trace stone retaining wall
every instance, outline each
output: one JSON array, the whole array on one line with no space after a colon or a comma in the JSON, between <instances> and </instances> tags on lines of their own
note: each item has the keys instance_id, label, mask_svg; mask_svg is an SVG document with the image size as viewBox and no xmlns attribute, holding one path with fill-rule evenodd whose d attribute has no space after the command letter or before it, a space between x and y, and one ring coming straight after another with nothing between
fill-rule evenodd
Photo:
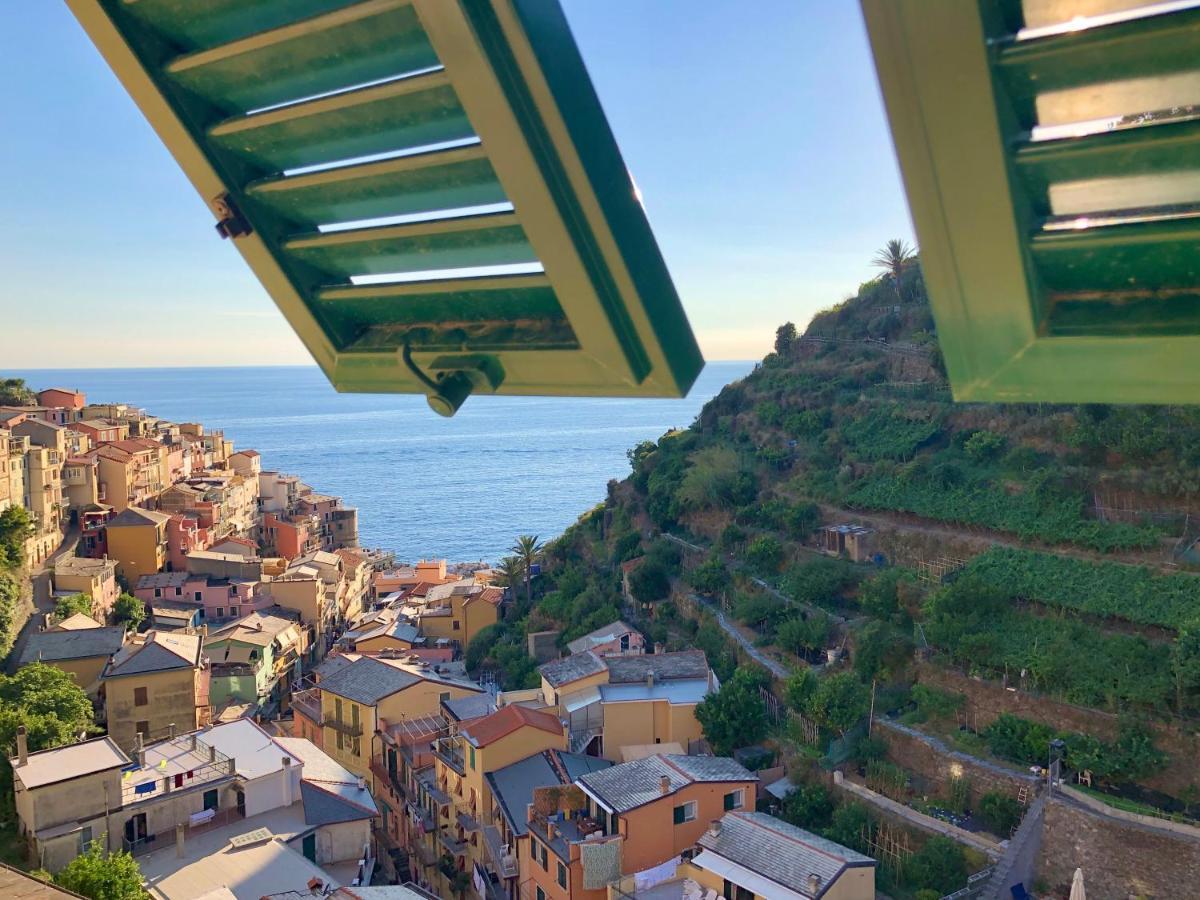
<instances>
[{"instance_id":1,"label":"stone retaining wall","mask_svg":"<svg viewBox=\"0 0 1200 900\"><path fill-rule=\"evenodd\" d=\"M1023 786L1035 791L1041 782L1033 775L986 761L955 750L936 738L921 733L895 722L880 719L875 722L876 734L884 738L888 747L887 758L896 764L923 777L942 789L955 777L967 778L971 785L971 801L974 805L984 793L997 792L1016 798Z\"/></svg>"},{"instance_id":2,"label":"stone retaining wall","mask_svg":"<svg viewBox=\"0 0 1200 900\"><path fill-rule=\"evenodd\" d=\"M1060 730L1083 732L1104 741L1114 741L1118 732L1118 716L1005 687L997 683L974 678L922 661L917 665L917 680L932 687L965 695L966 700L962 711L969 726L975 730L982 730L1003 713L1043 723ZM1188 786L1200 782L1194 761L1200 753L1200 738L1163 723L1149 723L1158 747L1169 755L1170 761L1166 769L1140 782L1147 787L1175 796Z\"/></svg>"},{"instance_id":3,"label":"stone retaining wall","mask_svg":"<svg viewBox=\"0 0 1200 900\"><path fill-rule=\"evenodd\" d=\"M1087 900L1126 900L1130 898L1176 898L1196 896L1200 882L1200 840L1168 829L1139 824L1097 812L1057 796L1046 805L1045 826L1036 876L1047 888L1066 896L1076 867L1083 868Z\"/></svg>"}]
</instances>

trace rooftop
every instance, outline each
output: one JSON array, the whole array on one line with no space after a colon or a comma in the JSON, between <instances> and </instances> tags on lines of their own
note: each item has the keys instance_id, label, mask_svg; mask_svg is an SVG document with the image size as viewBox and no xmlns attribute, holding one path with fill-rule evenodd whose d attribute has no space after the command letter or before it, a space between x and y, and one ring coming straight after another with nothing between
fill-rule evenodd
<instances>
[{"instance_id":1,"label":"rooftop","mask_svg":"<svg viewBox=\"0 0 1200 900\"><path fill-rule=\"evenodd\" d=\"M496 708L494 699L491 694L485 692L442 701L441 706L450 719L459 722L467 720L480 718L494 712Z\"/></svg>"},{"instance_id":2,"label":"rooftop","mask_svg":"<svg viewBox=\"0 0 1200 900\"><path fill-rule=\"evenodd\" d=\"M105 558L88 558L68 555L60 557L54 561L54 570L57 575L65 574L93 576L104 575L115 571L116 561Z\"/></svg>"},{"instance_id":3,"label":"rooftop","mask_svg":"<svg viewBox=\"0 0 1200 900\"><path fill-rule=\"evenodd\" d=\"M438 666L426 664L411 664L401 660L355 654L342 654L343 658L350 661L329 674L322 674L318 686L347 699L367 705L374 705L380 700L422 681L454 686L477 692L483 690L478 684L452 671L438 671Z\"/></svg>"},{"instance_id":4,"label":"rooftop","mask_svg":"<svg viewBox=\"0 0 1200 900\"><path fill-rule=\"evenodd\" d=\"M171 587L182 587L191 579L200 579L204 577L184 571L169 572L146 574L139 577L136 585L136 589L145 589Z\"/></svg>"},{"instance_id":5,"label":"rooftop","mask_svg":"<svg viewBox=\"0 0 1200 900\"><path fill-rule=\"evenodd\" d=\"M306 739L278 737L273 741L302 766L302 791L306 821L313 825L337 821L349 821L378 815L377 807L368 789L360 786L358 777L340 765L322 750ZM313 789L307 793L303 793L305 785Z\"/></svg>"},{"instance_id":6,"label":"rooftop","mask_svg":"<svg viewBox=\"0 0 1200 900\"><path fill-rule=\"evenodd\" d=\"M11 900L67 900L67 898L79 898L83 896L36 879L22 871L0 863L0 895Z\"/></svg>"},{"instance_id":7,"label":"rooftop","mask_svg":"<svg viewBox=\"0 0 1200 900\"><path fill-rule=\"evenodd\" d=\"M484 747L505 737L524 727L532 727L551 734L563 735L563 726L556 715L522 706L511 705L471 722L460 729L460 734L472 745L477 748Z\"/></svg>"},{"instance_id":8,"label":"rooftop","mask_svg":"<svg viewBox=\"0 0 1200 900\"><path fill-rule=\"evenodd\" d=\"M645 681L652 673L656 681L679 679L708 678L710 672L704 651L697 649L669 653L606 657L604 661L610 671L609 684L618 684Z\"/></svg>"},{"instance_id":9,"label":"rooftop","mask_svg":"<svg viewBox=\"0 0 1200 900\"><path fill-rule=\"evenodd\" d=\"M518 836L528 833L527 808L532 802L535 789L569 783L583 774L609 767L611 763L604 759L557 751L544 751L485 775L510 830Z\"/></svg>"},{"instance_id":10,"label":"rooftop","mask_svg":"<svg viewBox=\"0 0 1200 900\"><path fill-rule=\"evenodd\" d=\"M165 523L171 516L156 511L130 506L107 522L106 527L111 528L116 527L154 525Z\"/></svg>"},{"instance_id":11,"label":"rooftop","mask_svg":"<svg viewBox=\"0 0 1200 900\"><path fill-rule=\"evenodd\" d=\"M648 684L641 682L599 685L600 698L605 702L618 702L652 700L665 700L672 704L687 705L699 703L709 692L708 679L694 678Z\"/></svg>"},{"instance_id":12,"label":"rooftop","mask_svg":"<svg viewBox=\"0 0 1200 900\"><path fill-rule=\"evenodd\" d=\"M623 635L637 630L621 620L617 620L568 643L567 647L572 654L581 653L600 645L611 642Z\"/></svg>"},{"instance_id":13,"label":"rooftop","mask_svg":"<svg viewBox=\"0 0 1200 900\"><path fill-rule=\"evenodd\" d=\"M232 640L264 646L271 644L277 636L298 624L298 614L287 615L291 611L276 607L269 610L257 611L225 625L211 632L206 642L210 645L223 640Z\"/></svg>"},{"instance_id":14,"label":"rooftop","mask_svg":"<svg viewBox=\"0 0 1200 900\"><path fill-rule=\"evenodd\" d=\"M176 632L154 631L147 632L143 643L138 644L132 643L125 645L108 666L103 677L110 678L195 666L200 664L202 645L201 635Z\"/></svg>"},{"instance_id":15,"label":"rooftop","mask_svg":"<svg viewBox=\"0 0 1200 900\"><path fill-rule=\"evenodd\" d=\"M83 613L75 613L53 626L53 630L83 630L101 628L102 624L91 617Z\"/></svg>"},{"instance_id":16,"label":"rooftop","mask_svg":"<svg viewBox=\"0 0 1200 900\"><path fill-rule=\"evenodd\" d=\"M11 757L10 761L15 775L27 789L40 787L128 765L130 760L110 737L105 736L79 743L28 754L26 765L19 765L18 757Z\"/></svg>"},{"instance_id":17,"label":"rooftop","mask_svg":"<svg viewBox=\"0 0 1200 900\"><path fill-rule=\"evenodd\" d=\"M621 764L596 772L584 775L577 780L580 786L610 811L623 813L672 794L693 783L712 783L757 781L757 776L731 758L658 754ZM667 778L667 790L663 790L663 777Z\"/></svg>"},{"instance_id":18,"label":"rooftop","mask_svg":"<svg viewBox=\"0 0 1200 900\"><path fill-rule=\"evenodd\" d=\"M35 661L52 662L115 655L121 650L125 636L125 628L121 626L105 627L74 627L63 630L38 632L30 634L19 658L19 665L26 665Z\"/></svg>"},{"instance_id":19,"label":"rooftop","mask_svg":"<svg viewBox=\"0 0 1200 900\"><path fill-rule=\"evenodd\" d=\"M846 868L876 866L875 861L862 854L762 813L735 811L723 815L716 835L709 829L697 842L705 850L692 861L698 867L730 876L733 881L763 893L763 888L756 885L745 885L738 872L722 865L727 860L760 878L807 898L821 897ZM820 888L815 894L809 891L810 874L820 877Z\"/></svg>"},{"instance_id":20,"label":"rooftop","mask_svg":"<svg viewBox=\"0 0 1200 900\"><path fill-rule=\"evenodd\" d=\"M574 654L539 666L539 672L551 686L558 687L605 671L606 667L603 660L590 651Z\"/></svg>"}]
</instances>

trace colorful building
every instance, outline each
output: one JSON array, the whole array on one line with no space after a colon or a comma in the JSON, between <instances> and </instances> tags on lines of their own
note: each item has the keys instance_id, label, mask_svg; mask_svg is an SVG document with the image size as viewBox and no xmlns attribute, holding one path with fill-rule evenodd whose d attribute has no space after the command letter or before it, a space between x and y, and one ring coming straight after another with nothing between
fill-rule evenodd
<instances>
[{"instance_id":1,"label":"colorful building","mask_svg":"<svg viewBox=\"0 0 1200 900\"><path fill-rule=\"evenodd\" d=\"M104 558L97 559L69 556L62 556L55 560L53 579L54 593L63 595L83 593L92 599L92 615L101 622L109 621L119 593L116 577L116 561Z\"/></svg>"},{"instance_id":2,"label":"colorful building","mask_svg":"<svg viewBox=\"0 0 1200 900\"><path fill-rule=\"evenodd\" d=\"M200 635L181 632L150 631L143 635L136 636L113 657L102 674L102 689L109 733L121 748L133 748L137 739L152 739L166 735L171 729L192 731L211 721L209 691L210 671Z\"/></svg>"},{"instance_id":3,"label":"colorful building","mask_svg":"<svg viewBox=\"0 0 1200 900\"><path fill-rule=\"evenodd\" d=\"M209 657L212 670L210 696L212 705L217 708L230 702L251 703L267 709L278 709L291 681L299 677L299 664L305 653L305 632L296 613L277 607L253 613L210 632L205 642L205 653Z\"/></svg>"},{"instance_id":4,"label":"colorful building","mask_svg":"<svg viewBox=\"0 0 1200 900\"><path fill-rule=\"evenodd\" d=\"M129 506L105 523L105 542L108 555L115 561L118 575L130 584L136 584L141 576L161 572L167 561L167 523L170 517L157 511Z\"/></svg>"}]
</instances>

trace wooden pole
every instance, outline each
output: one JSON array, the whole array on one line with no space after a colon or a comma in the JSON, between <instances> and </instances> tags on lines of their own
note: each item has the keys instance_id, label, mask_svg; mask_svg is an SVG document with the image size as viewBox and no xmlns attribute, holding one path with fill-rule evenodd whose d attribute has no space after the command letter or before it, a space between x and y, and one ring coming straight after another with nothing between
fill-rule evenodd
<instances>
[{"instance_id":1,"label":"wooden pole","mask_svg":"<svg viewBox=\"0 0 1200 900\"><path fill-rule=\"evenodd\" d=\"M877 679L873 679L872 686L870 709L868 723L868 737L870 738L873 733L873 724Z\"/></svg>"}]
</instances>

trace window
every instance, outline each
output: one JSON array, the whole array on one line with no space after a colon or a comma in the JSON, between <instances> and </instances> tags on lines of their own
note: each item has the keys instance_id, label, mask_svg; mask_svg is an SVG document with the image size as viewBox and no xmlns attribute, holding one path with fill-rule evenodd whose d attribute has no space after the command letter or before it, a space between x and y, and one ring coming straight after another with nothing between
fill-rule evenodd
<instances>
[{"instance_id":1,"label":"window","mask_svg":"<svg viewBox=\"0 0 1200 900\"><path fill-rule=\"evenodd\" d=\"M742 808L744 800L744 793L743 788L724 794L724 810L734 810Z\"/></svg>"},{"instance_id":2,"label":"window","mask_svg":"<svg viewBox=\"0 0 1200 900\"><path fill-rule=\"evenodd\" d=\"M535 854L534 854L543 870L548 870L548 858L546 845L535 842L533 843Z\"/></svg>"},{"instance_id":3,"label":"window","mask_svg":"<svg viewBox=\"0 0 1200 900\"><path fill-rule=\"evenodd\" d=\"M239 614L239 606L230 606L230 614L236 618Z\"/></svg>"},{"instance_id":4,"label":"window","mask_svg":"<svg viewBox=\"0 0 1200 900\"><path fill-rule=\"evenodd\" d=\"M675 806L673 811L674 815L673 822L677 825L695 820L696 816L696 805L695 801L690 801L679 806Z\"/></svg>"},{"instance_id":5,"label":"window","mask_svg":"<svg viewBox=\"0 0 1200 900\"><path fill-rule=\"evenodd\" d=\"M91 826L86 826L81 829L80 836L80 853L86 852L93 839L93 830Z\"/></svg>"},{"instance_id":6,"label":"window","mask_svg":"<svg viewBox=\"0 0 1200 900\"><path fill-rule=\"evenodd\" d=\"M439 699L442 703L451 699L451 692L441 692L439 695Z\"/></svg>"},{"instance_id":7,"label":"window","mask_svg":"<svg viewBox=\"0 0 1200 900\"><path fill-rule=\"evenodd\" d=\"M182 591L181 587L177 586L175 588L175 596L178 596L177 597L182 595Z\"/></svg>"},{"instance_id":8,"label":"window","mask_svg":"<svg viewBox=\"0 0 1200 900\"><path fill-rule=\"evenodd\" d=\"M148 705L147 687L135 687L134 692L134 706L143 706Z\"/></svg>"},{"instance_id":9,"label":"window","mask_svg":"<svg viewBox=\"0 0 1200 900\"><path fill-rule=\"evenodd\" d=\"M149 737L149 725L148 721L138 721L135 725L135 731L145 737Z\"/></svg>"},{"instance_id":10,"label":"window","mask_svg":"<svg viewBox=\"0 0 1200 900\"><path fill-rule=\"evenodd\" d=\"M452 624L452 630L461 630L461 622L458 620L454 620Z\"/></svg>"},{"instance_id":11,"label":"window","mask_svg":"<svg viewBox=\"0 0 1200 900\"><path fill-rule=\"evenodd\" d=\"M195 602L200 603L203 601L203 596L201 591L194 591L194 598Z\"/></svg>"},{"instance_id":12,"label":"window","mask_svg":"<svg viewBox=\"0 0 1200 900\"><path fill-rule=\"evenodd\" d=\"M560 887L567 888L567 869L561 861L557 863L557 882Z\"/></svg>"},{"instance_id":13,"label":"window","mask_svg":"<svg viewBox=\"0 0 1200 900\"><path fill-rule=\"evenodd\" d=\"M157 598L161 598L162 594L161 588L156 587L154 590L154 596Z\"/></svg>"},{"instance_id":14,"label":"window","mask_svg":"<svg viewBox=\"0 0 1200 900\"><path fill-rule=\"evenodd\" d=\"M536 887L536 900L546 900L546 895L544 891L541 887Z\"/></svg>"},{"instance_id":15,"label":"window","mask_svg":"<svg viewBox=\"0 0 1200 900\"><path fill-rule=\"evenodd\" d=\"M224 616L224 607L215 607L215 617L219 619Z\"/></svg>"},{"instance_id":16,"label":"window","mask_svg":"<svg viewBox=\"0 0 1200 900\"><path fill-rule=\"evenodd\" d=\"M469 764L471 769L474 770L476 767L475 749L473 745L468 744L469 756Z\"/></svg>"}]
</instances>

